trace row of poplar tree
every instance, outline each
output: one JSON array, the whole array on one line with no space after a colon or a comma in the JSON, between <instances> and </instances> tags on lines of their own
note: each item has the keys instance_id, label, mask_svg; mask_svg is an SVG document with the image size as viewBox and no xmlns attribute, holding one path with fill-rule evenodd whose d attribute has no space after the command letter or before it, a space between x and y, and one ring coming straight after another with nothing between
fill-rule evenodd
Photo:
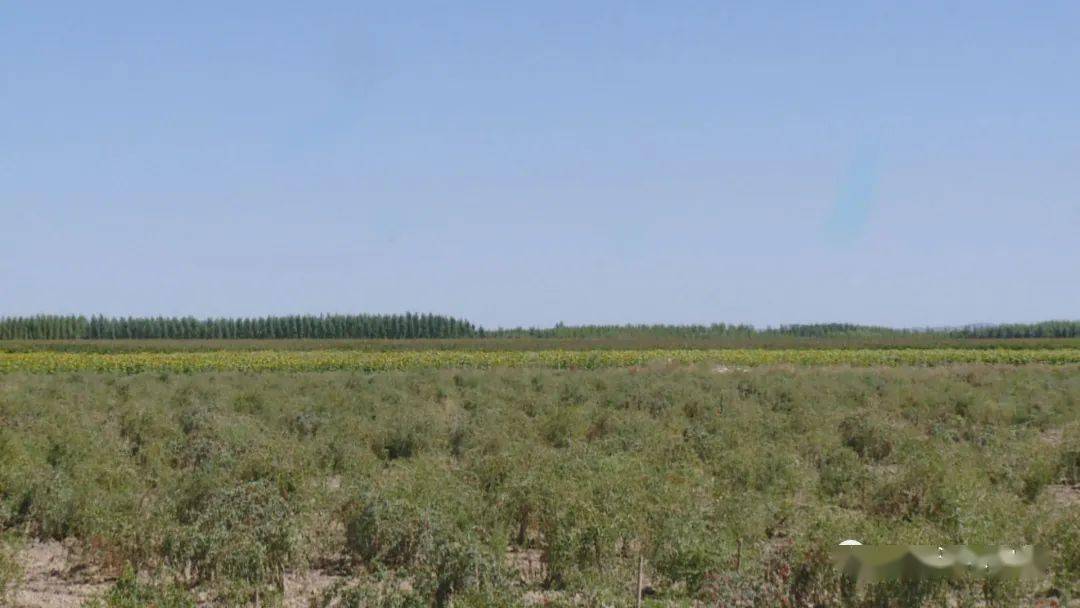
<instances>
[{"instance_id":1,"label":"row of poplar tree","mask_svg":"<svg viewBox=\"0 0 1080 608\"><path fill-rule=\"evenodd\" d=\"M685 339L730 337L735 336L750 336L758 333L753 326L744 324L738 325L721 323L706 325L695 324L679 325L670 324L576 325L567 325L560 322L553 327L545 328L540 327L500 329L489 332L492 336L515 338L527 337L535 338L582 339L607 338L681 338Z\"/></svg>"},{"instance_id":2,"label":"row of poplar tree","mask_svg":"<svg viewBox=\"0 0 1080 608\"><path fill-rule=\"evenodd\" d=\"M968 326L955 331L953 335L961 337L986 338L1059 338L1080 337L1080 321L1068 320L1054 320L1035 323L983 325Z\"/></svg>"},{"instance_id":3,"label":"row of poplar tree","mask_svg":"<svg viewBox=\"0 0 1080 608\"><path fill-rule=\"evenodd\" d=\"M199 319L192 317L125 317L44 315L0 318L0 340L65 339L223 339L349 338L370 339L457 338L481 336L483 332L470 322L443 315L406 313L385 315L304 315L251 318L221 318Z\"/></svg>"},{"instance_id":4,"label":"row of poplar tree","mask_svg":"<svg viewBox=\"0 0 1080 608\"><path fill-rule=\"evenodd\" d=\"M44 315L0 318L0 340L70 339L273 339L277 338L362 339L422 339L484 337L584 338L647 337L708 338L777 335L805 337L887 337L917 334L961 338L1080 338L1080 321L1063 320L1024 324L983 325L949 329L899 329L838 323L791 325L760 329L744 324L680 325L593 325L571 326L560 323L550 328L522 328L487 331L467 321L443 315L406 313L386 315L301 315L252 318L126 317Z\"/></svg>"},{"instance_id":5,"label":"row of poplar tree","mask_svg":"<svg viewBox=\"0 0 1080 608\"><path fill-rule=\"evenodd\" d=\"M561 323L549 328L521 328L492 330L487 335L502 337L565 338L569 339L608 338L715 338L765 336L789 336L803 338L894 338L908 336L929 336L945 338L992 338L1001 339L1024 338L1061 338L1080 337L1080 321L1061 320L1022 324L974 325L955 328L894 328L843 323L825 323L782 325L777 327L759 328L744 324L678 325L663 324L645 325L565 325Z\"/></svg>"}]
</instances>

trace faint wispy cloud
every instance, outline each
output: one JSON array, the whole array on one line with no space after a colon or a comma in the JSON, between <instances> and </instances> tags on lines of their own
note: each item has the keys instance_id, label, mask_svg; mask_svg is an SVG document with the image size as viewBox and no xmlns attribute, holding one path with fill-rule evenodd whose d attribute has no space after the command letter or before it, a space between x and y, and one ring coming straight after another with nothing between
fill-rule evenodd
<instances>
[{"instance_id":1,"label":"faint wispy cloud","mask_svg":"<svg viewBox=\"0 0 1080 608\"><path fill-rule=\"evenodd\" d=\"M878 179L878 171L876 146L864 145L858 149L841 182L835 202L824 225L824 237L831 245L846 246L853 244L864 232L875 203L874 197Z\"/></svg>"}]
</instances>

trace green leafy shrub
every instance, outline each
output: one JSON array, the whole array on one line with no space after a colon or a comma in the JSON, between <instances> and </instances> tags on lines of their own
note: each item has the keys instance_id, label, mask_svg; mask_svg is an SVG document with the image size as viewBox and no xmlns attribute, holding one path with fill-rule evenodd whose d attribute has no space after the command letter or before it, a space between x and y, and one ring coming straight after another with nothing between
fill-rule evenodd
<instances>
[{"instance_id":1,"label":"green leafy shrub","mask_svg":"<svg viewBox=\"0 0 1080 608\"><path fill-rule=\"evenodd\" d=\"M879 479L871 490L870 507L873 513L890 518L896 518L909 521L917 517L933 519L942 515L948 515L946 502L941 490L944 485L942 470L937 466L921 466L903 469L899 474Z\"/></svg>"},{"instance_id":2,"label":"green leafy shrub","mask_svg":"<svg viewBox=\"0 0 1080 608\"><path fill-rule=\"evenodd\" d=\"M861 497L868 479L864 464L860 460L856 452L846 447L840 447L830 451L820 460L818 468L819 474L819 488L826 497L837 499L847 499L843 504L853 504Z\"/></svg>"},{"instance_id":3,"label":"green leafy shrub","mask_svg":"<svg viewBox=\"0 0 1080 608\"><path fill-rule=\"evenodd\" d=\"M674 517L669 520L655 540L656 548L651 560L651 564L659 575L667 581L684 584L689 593L696 594L710 574L717 572L730 566L732 554L725 545L716 530L710 528L705 520L699 517Z\"/></svg>"},{"instance_id":4,"label":"green leafy shrub","mask_svg":"<svg viewBox=\"0 0 1080 608\"><path fill-rule=\"evenodd\" d=\"M576 408L568 406L559 406L552 409L541 423L541 432L545 441L554 448L568 448L578 435L583 422L579 413Z\"/></svg>"},{"instance_id":5,"label":"green leafy shrub","mask_svg":"<svg viewBox=\"0 0 1080 608\"><path fill-rule=\"evenodd\" d=\"M1058 468L1059 472L1058 476L1061 483L1073 485L1080 485L1080 425L1071 425L1065 432L1061 448Z\"/></svg>"},{"instance_id":6,"label":"green leafy shrub","mask_svg":"<svg viewBox=\"0 0 1080 608\"><path fill-rule=\"evenodd\" d=\"M1023 471L1021 493L1022 497L1029 502L1033 502L1041 492L1044 487L1055 482L1058 470L1057 463L1045 457L1035 457L1027 465Z\"/></svg>"},{"instance_id":7,"label":"green leafy shrub","mask_svg":"<svg viewBox=\"0 0 1080 608\"><path fill-rule=\"evenodd\" d=\"M428 461L424 466L432 467L428 474L413 478L392 477L361 494L346 510L346 548L351 554L377 570L384 568L406 571L413 575L415 588L438 606L446 605L455 594L488 586L498 581L504 575L500 548L506 540L494 545L477 524L484 519L482 504L472 490L438 468L437 464Z\"/></svg>"},{"instance_id":8,"label":"green leafy shrub","mask_svg":"<svg viewBox=\"0 0 1080 608\"><path fill-rule=\"evenodd\" d=\"M15 588L21 580L22 574L22 570L18 563L16 553L14 547L10 544L4 538L0 538L0 605L6 605L5 603L14 592Z\"/></svg>"},{"instance_id":9,"label":"green leafy shrub","mask_svg":"<svg viewBox=\"0 0 1080 608\"><path fill-rule=\"evenodd\" d=\"M198 581L229 579L252 591L281 586L284 569L294 557L297 542L293 508L275 485L267 481L253 481L215 489L187 509L180 517L181 524L165 541L164 552L174 566L185 571L189 570Z\"/></svg>"},{"instance_id":10,"label":"green leafy shrub","mask_svg":"<svg viewBox=\"0 0 1080 608\"><path fill-rule=\"evenodd\" d=\"M1074 508L1063 517L1057 520L1047 532L1042 542L1052 550L1052 570L1055 587L1063 592L1071 599L1080 599L1080 509Z\"/></svg>"},{"instance_id":11,"label":"green leafy shrub","mask_svg":"<svg viewBox=\"0 0 1080 608\"><path fill-rule=\"evenodd\" d=\"M328 601L350 605L514 606L528 599L562 606L631 606L639 555L644 557L654 605L886 605L899 591L884 588L847 597L814 550L848 537L870 542L1031 542L1052 547L1055 555L1044 587L996 605L1025 605L1055 589L1066 595L1077 576L1074 506L1075 452L1080 382L1070 366L776 367L741 369L648 364L629 369L514 369L301 373L188 371L165 382L147 375L0 373L0 529L20 540L69 537L78 555L110 570L128 562L144 575L114 591L114 602L165 602L174 576L194 595L219 605L276 604L282 568L348 570L354 577ZM972 585L948 586L950 605L970 605L1007 596ZM742 539L740 566L735 572L735 539ZM1036 415L1016 418L1019 403ZM258 365L277 365L270 353Z\"/></svg>"},{"instance_id":12,"label":"green leafy shrub","mask_svg":"<svg viewBox=\"0 0 1080 608\"><path fill-rule=\"evenodd\" d=\"M382 579L370 578L363 578L357 581L340 582L323 591L311 603L311 608L427 608L431 605L429 600L409 586L390 577L383 577Z\"/></svg>"},{"instance_id":13,"label":"green leafy shrub","mask_svg":"<svg viewBox=\"0 0 1080 608\"><path fill-rule=\"evenodd\" d=\"M839 428L845 445L850 448L861 457L874 461L880 461L889 456L893 449L893 444L889 431L877 422L867 418L865 414L857 414L845 418L841 421Z\"/></svg>"},{"instance_id":14,"label":"green leafy shrub","mask_svg":"<svg viewBox=\"0 0 1080 608\"><path fill-rule=\"evenodd\" d=\"M174 585L155 585L139 581L134 570L129 566L123 570L122 575L106 593L101 598L88 603L86 608L196 608L196 599L191 593L181 587Z\"/></svg>"},{"instance_id":15,"label":"green leafy shrub","mask_svg":"<svg viewBox=\"0 0 1080 608\"><path fill-rule=\"evenodd\" d=\"M409 459L417 455L430 444L432 430L430 421L411 415L404 414L394 417L385 427L381 429L373 440L371 446L374 453L379 457L385 460Z\"/></svg>"}]
</instances>

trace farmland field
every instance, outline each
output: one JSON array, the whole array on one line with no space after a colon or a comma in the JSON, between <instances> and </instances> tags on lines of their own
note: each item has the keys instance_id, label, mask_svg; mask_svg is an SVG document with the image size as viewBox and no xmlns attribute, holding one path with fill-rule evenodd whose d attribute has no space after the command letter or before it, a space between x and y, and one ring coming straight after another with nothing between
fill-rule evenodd
<instances>
[{"instance_id":1,"label":"farmland field","mask_svg":"<svg viewBox=\"0 0 1080 608\"><path fill-rule=\"evenodd\" d=\"M532 367L560 369L626 367L658 363L685 364L707 363L742 366L786 364L805 365L901 366L967 363L1004 364L1080 364L1080 348L1011 348L824 349L690 349L616 350L408 350L375 352L352 350L234 350L195 352L102 352L81 353L46 351L0 353L0 372L75 372L82 371L136 373L154 371L177 372L217 371L290 372L321 371L381 371L414 369Z\"/></svg>"},{"instance_id":2,"label":"farmland field","mask_svg":"<svg viewBox=\"0 0 1080 608\"><path fill-rule=\"evenodd\" d=\"M7 352L0 356L0 592L16 605L179 606L205 605L374 606L633 606L641 565L647 605L756 606L1000 605L1064 604L1080 594L1080 369L1075 349L951 349L404 351ZM884 584L857 589L828 563L826 550L844 537L885 544L1038 544L1051 550L1051 566L1044 579L1017 583L965 580L935 584ZM62 550L64 567L36 573L29 556Z\"/></svg>"},{"instance_id":3,"label":"farmland field","mask_svg":"<svg viewBox=\"0 0 1080 608\"><path fill-rule=\"evenodd\" d=\"M789 350L854 349L956 349L967 350L1006 349L1011 350L1080 349L1080 338L951 338L934 335L888 336L840 336L818 337L779 336L689 337L615 335L610 337L568 338L500 337L454 339L130 339L24 340L0 340L0 353L54 352L101 353L154 353L244 351L351 351L374 352L448 350L452 351L631 350L682 350L785 349Z\"/></svg>"}]
</instances>

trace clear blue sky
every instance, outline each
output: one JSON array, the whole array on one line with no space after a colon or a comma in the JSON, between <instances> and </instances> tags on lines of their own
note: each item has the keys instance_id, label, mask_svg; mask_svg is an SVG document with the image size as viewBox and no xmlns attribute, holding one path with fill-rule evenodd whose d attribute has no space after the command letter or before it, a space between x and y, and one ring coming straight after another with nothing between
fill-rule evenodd
<instances>
[{"instance_id":1,"label":"clear blue sky","mask_svg":"<svg viewBox=\"0 0 1080 608\"><path fill-rule=\"evenodd\" d=\"M911 326L1080 317L1080 2L773 3L767 2L260 2L9 2L0 7L0 315L44 312L207 316L287 313L433 311L465 316L488 326L596 322L751 322L846 321Z\"/></svg>"}]
</instances>

